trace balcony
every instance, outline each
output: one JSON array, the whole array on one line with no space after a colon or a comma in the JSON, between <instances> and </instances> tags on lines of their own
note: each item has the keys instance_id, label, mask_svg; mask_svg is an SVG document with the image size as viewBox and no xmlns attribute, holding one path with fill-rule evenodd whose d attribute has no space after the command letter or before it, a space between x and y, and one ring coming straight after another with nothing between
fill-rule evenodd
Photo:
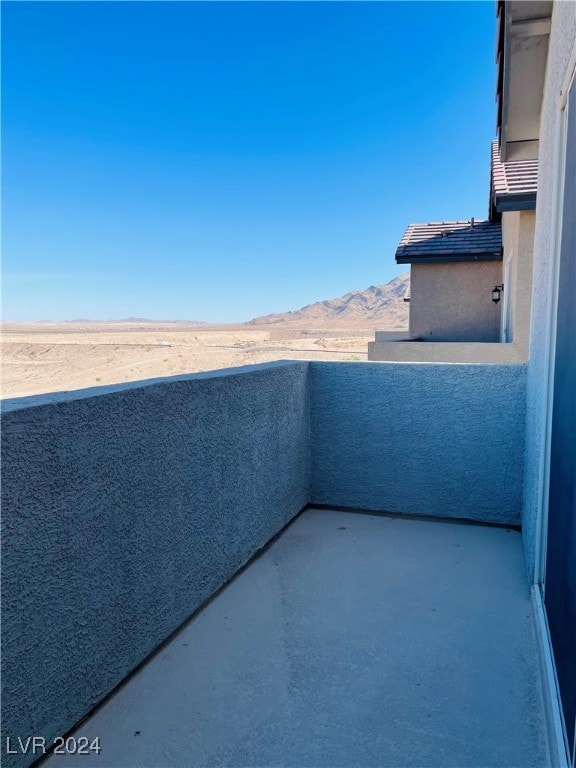
<instances>
[{"instance_id":1,"label":"balcony","mask_svg":"<svg viewBox=\"0 0 576 768\"><path fill-rule=\"evenodd\" d=\"M541 766L547 763L545 729L537 675L529 593L524 579L520 535L511 529L310 509L288 526L279 538L193 619L74 734L103 744L97 765L107 768L123 766L310 766ZM86 757L54 755L47 765L86 765Z\"/></svg>"},{"instance_id":2,"label":"balcony","mask_svg":"<svg viewBox=\"0 0 576 768\"><path fill-rule=\"evenodd\" d=\"M18 749L17 737L42 736L50 743L83 721L74 734L100 738L100 756L53 755L48 765L157 766L536 766L549 765L546 724L519 523L523 480L525 369L524 365L277 363L241 369L5 401L3 417L3 750L11 736L12 753L4 755L5 766L27 766L41 755Z\"/></svg>"}]
</instances>

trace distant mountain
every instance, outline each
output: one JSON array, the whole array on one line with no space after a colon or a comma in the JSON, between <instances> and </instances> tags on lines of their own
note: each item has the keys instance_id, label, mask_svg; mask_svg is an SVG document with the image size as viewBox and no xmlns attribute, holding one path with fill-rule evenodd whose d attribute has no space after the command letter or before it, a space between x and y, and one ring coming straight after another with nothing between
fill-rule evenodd
<instances>
[{"instance_id":1,"label":"distant mountain","mask_svg":"<svg viewBox=\"0 0 576 768\"><path fill-rule=\"evenodd\" d=\"M317 302L306 306L298 310L258 317L245 323L250 326L289 325L294 327L327 328L337 327L344 328L352 328L356 327L385 329L399 329L408 327L408 304L402 300L409 286L409 273L401 275L384 285L374 285L364 290L352 291L339 298Z\"/></svg>"},{"instance_id":2,"label":"distant mountain","mask_svg":"<svg viewBox=\"0 0 576 768\"><path fill-rule=\"evenodd\" d=\"M205 321L187 320L161 320L150 318L132 317L109 321L113 323L137 323L148 324L152 323L173 324L200 325L206 325Z\"/></svg>"},{"instance_id":3,"label":"distant mountain","mask_svg":"<svg viewBox=\"0 0 576 768\"><path fill-rule=\"evenodd\" d=\"M195 326L208 325L204 321L186 320L160 320L151 318L137 317L130 317L126 318L104 320L100 320L81 318L63 321L63 322L75 324L86 324L95 323L100 324L159 324L166 325L170 324L179 325L191 325Z\"/></svg>"}]
</instances>

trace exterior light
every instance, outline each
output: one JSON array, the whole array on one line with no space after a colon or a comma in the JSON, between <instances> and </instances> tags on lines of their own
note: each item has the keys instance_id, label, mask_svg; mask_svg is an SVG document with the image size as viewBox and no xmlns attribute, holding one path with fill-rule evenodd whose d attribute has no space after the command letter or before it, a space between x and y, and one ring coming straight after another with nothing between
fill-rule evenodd
<instances>
[{"instance_id":1,"label":"exterior light","mask_svg":"<svg viewBox=\"0 0 576 768\"><path fill-rule=\"evenodd\" d=\"M496 304L500 301L501 297L501 292L502 292L504 288L504 284L499 284L501 285L496 285L492 290L491 294L492 298L492 301Z\"/></svg>"}]
</instances>

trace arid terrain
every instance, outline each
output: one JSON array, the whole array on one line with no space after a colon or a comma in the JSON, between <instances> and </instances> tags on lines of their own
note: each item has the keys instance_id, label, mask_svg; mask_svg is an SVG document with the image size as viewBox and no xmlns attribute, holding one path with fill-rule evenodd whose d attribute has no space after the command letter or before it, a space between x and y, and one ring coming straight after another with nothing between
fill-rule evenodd
<instances>
[{"instance_id":1,"label":"arid terrain","mask_svg":"<svg viewBox=\"0 0 576 768\"><path fill-rule=\"evenodd\" d=\"M275 339L269 328L265 330L223 327L204 327L188 331L171 325L158 325L151 329L146 325L87 326L65 323L59 324L12 324L4 326L3 337L2 392L3 398L74 389L245 365L282 359L329 360L367 360L367 343L374 338L373 331L354 331L318 332L298 338Z\"/></svg>"},{"instance_id":2,"label":"arid terrain","mask_svg":"<svg viewBox=\"0 0 576 768\"><path fill-rule=\"evenodd\" d=\"M374 339L374 330L401 328L407 324L407 305L402 301L408 276L402 276L384 286L373 286L365 291L354 291L338 299L317 303L293 312L261 318L242 324L213 326L195 323L168 323L137 319L114 322L4 323L2 330L2 397L15 397L183 374L285 359L318 360L367 360L367 343Z\"/></svg>"}]
</instances>

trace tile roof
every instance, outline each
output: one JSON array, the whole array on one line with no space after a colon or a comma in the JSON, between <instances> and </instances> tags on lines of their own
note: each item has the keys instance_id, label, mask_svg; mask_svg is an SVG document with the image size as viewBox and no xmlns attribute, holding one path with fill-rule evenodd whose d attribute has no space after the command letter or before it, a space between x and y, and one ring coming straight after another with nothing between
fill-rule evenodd
<instances>
[{"instance_id":1,"label":"tile roof","mask_svg":"<svg viewBox=\"0 0 576 768\"><path fill-rule=\"evenodd\" d=\"M518 210L535 210L538 173L538 160L518 160L501 163L498 142L494 141L492 145L491 178L491 207L499 212Z\"/></svg>"},{"instance_id":2,"label":"tile roof","mask_svg":"<svg viewBox=\"0 0 576 768\"><path fill-rule=\"evenodd\" d=\"M407 229L396 251L396 262L400 264L413 263L424 263L502 260L502 237L500 224L487 221L472 221L463 221L411 224Z\"/></svg>"}]
</instances>

